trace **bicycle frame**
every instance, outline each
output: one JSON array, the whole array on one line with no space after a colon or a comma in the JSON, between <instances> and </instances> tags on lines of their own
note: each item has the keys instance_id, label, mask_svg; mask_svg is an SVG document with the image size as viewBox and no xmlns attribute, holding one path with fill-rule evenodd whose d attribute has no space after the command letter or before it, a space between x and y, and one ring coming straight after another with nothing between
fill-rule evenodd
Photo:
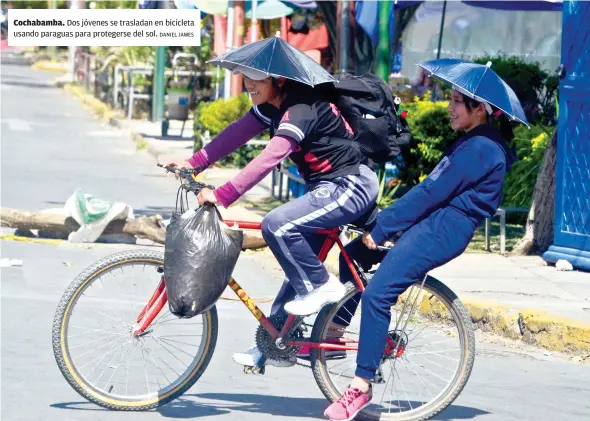
<instances>
[{"instance_id":1,"label":"bicycle frame","mask_svg":"<svg viewBox=\"0 0 590 421\"><path fill-rule=\"evenodd\" d=\"M231 278L229 286L261 325L269 334L273 340L284 339L288 334L298 316L289 315L281 331L277 330L235 279ZM156 290L138 316L133 334L137 336L143 335L160 312L167 302L164 276L162 278ZM364 291L365 287L350 257L345 250L339 235L339 228L328 229L315 231L320 235L327 235L318 255L320 261L324 262L333 246L337 244L345 261L349 268L360 292ZM317 349L344 350L358 350L358 340L353 339L339 338L339 343L320 343L305 341L288 341L285 345L300 347L305 346ZM231 227L237 226L241 229L261 230L261 223L226 220L225 224Z\"/></svg>"}]
</instances>

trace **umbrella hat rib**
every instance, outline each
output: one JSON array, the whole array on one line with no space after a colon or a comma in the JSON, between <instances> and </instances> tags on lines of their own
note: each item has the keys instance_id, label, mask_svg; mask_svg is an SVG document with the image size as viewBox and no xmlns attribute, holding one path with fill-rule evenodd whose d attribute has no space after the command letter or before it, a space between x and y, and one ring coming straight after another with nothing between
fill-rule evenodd
<instances>
[{"instance_id":1,"label":"umbrella hat rib","mask_svg":"<svg viewBox=\"0 0 590 421\"><path fill-rule=\"evenodd\" d=\"M271 66L275 51L277 42L278 42L276 38L273 38L272 43L272 51L270 59L268 63L268 66L266 71L267 73L268 74L270 67Z\"/></svg>"},{"instance_id":2,"label":"umbrella hat rib","mask_svg":"<svg viewBox=\"0 0 590 421\"><path fill-rule=\"evenodd\" d=\"M312 80L312 82L315 82L312 77L313 75L309 72L307 67L302 64L304 63L296 60L291 60L290 53L289 49L288 51L288 46L283 45L282 48L285 57L289 60L290 64L291 65L292 65L307 76L309 80Z\"/></svg>"},{"instance_id":3,"label":"umbrella hat rib","mask_svg":"<svg viewBox=\"0 0 590 421\"><path fill-rule=\"evenodd\" d=\"M270 59L269 64L266 69L267 70L260 69L249 65L254 62L256 58L264 52L265 52L268 47L269 49L269 45L268 43L259 49L257 53L251 56L250 59L245 66L246 67L257 70L261 70L265 71L268 75L269 71L270 64L272 60L272 54L271 56L271 60ZM272 47L274 52L274 44Z\"/></svg>"}]
</instances>

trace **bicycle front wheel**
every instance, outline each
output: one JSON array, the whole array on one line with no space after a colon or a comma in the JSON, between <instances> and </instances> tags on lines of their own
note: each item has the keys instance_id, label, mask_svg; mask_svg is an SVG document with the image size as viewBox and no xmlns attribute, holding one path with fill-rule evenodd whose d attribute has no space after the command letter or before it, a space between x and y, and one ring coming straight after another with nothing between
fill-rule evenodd
<instances>
[{"instance_id":1,"label":"bicycle front wheel","mask_svg":"<svg viewBox=\"0 0 590 421\"><path fill-rule=\"evenodd\" d=\"M362 411L356 419L387 421L420 421L429 419L442 411L455 400L468 381L474 363L475 342L471 319L466 309L455 294L438 280L428 276L422 287L420 281L411 286L391 309L392 316L388 334L388 339L376 377L372 382L373 398L371 405ZM334 342L334 338L338 338L337 342L358 345L362 302L360 292L349 285L349 293L338 303L324 308L318 317L312 333L313 342ZM316 382L328 400L333 402L339 398L349 385L355 374L357 351L348 351L339 358L327 357L329 350L317 349L312 351L312 367Z\"/></svg>"},{"instance_id":2,"label":"bicycle front wheel","mask_svg":"<svg viewBox=\"0 0 590 421\"><path fill-rule=\"evenodd\" d=\"M216 344L218 327L217 313L215 307L200 315L189 319L179 318L170 313L166 304L144 333L136 336L132 334L140 314L159 284L162 275L163 253L150 250L139 250L116 253L100 260L81 273L66 290L59 304L54 318L52 339L55 358L64 377L77 392L90 401L108 409L136 411L147 410L166 404L183 394L200 378L210 361Z\"/></svg>"}]
</instances>

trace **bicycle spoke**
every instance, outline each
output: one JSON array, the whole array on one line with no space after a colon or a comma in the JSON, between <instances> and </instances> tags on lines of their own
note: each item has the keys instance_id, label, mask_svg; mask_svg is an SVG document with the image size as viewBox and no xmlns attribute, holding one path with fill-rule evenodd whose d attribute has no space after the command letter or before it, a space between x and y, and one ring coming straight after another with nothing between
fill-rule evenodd
<instances>
[{"instance_id":1,"label":"bicycle spoke","mask_svg":"<svg viewBox=\"0 0 590 421\"><path fill-rule=\"evenodd\" d=\"M397 391L396 377L395 362L394 360L393 364L389 359L389 364L392 368L392 395L391 393L392 400L389 402L393 402L394 395L393 394L394 389L395 391L395 396L397 401L398 407L400 413L402 412L402 408L401 403L399 399L399 395Z\"/></svg>"},{"instance_id":2,"label":"bicycle spoke","mask_svg":"<svg viewBox=\"0 0 590 421\"><path fill-rule=\"evenodd\" d=\"M406 365L406 366L419 380L427 391L430 397L428 399L432 398L434 396L430 391L426 385L422 380L422 376L419 375L410 365ZM428 382L434 387L436 387L435 385L426 380Z\"/></svg>"},{"instance_id":3,"label":"bicycle spoke","mask_svg":"<svg viewBox=\"0 0 590 421\"><path fill-rule=\"evenodd\" d=\"M159 338L160 339L164 340L168 342L172 342L180 344L187 345L193 347L197 345L193 344L190 344L185 342L169 339L163 339L164 337L153 335L154 336Z\"/></svg>"},{"instance_id":4,"label":"bicycle spoke","mask_svg":"<svg viewBox=\"0 0 590 421\"><path fill-rule=\"evenodd\" d=\"M201 337L204 335L191 335L183 334L179 334L177 335L163 335L165 336L160 335L157 337L161 338L178 337Z\"/></svg>"},{"instance_id":5,"label":"bicycle spoke","mask_svg":"<svg viewBox=\"0 0 590 421\"><path fill-rule=\"evenodd\" d=\"M80 307L85 308L98 314L100 314L114 320L121 322L121 324L125 325L128 323L122 322L116 318L108 315L92 308L81 304L78 304Z\"/></svg>"},{"instance_id":6,"label":"bicycle spoke","mask_svg":"<svg viewBox=\"0 0 590 421\"><path fill-rule=\"evenodd\" d=\"M442 352L452 351L456 352L456 350L444 350L442 351L438 351L424 352L419 354L417 353L410 353L406 354L407 357L425 355L437 355L444 358L457 362L460 362L460 359L452 358L442 354L444 353Z\"/></svg>"},{"instance_id":7,"label":"bicycle spoke","mask_svg":"<svg viewBox=\"0 0 590 421\"><path fill-rule=\"evenodd\" d=\"M148 389L148 393L151 393L151 390L149 384L149 378L147 373L147 369L143 347L142 349L142 356L144 364L144 370L146 377L146 385Z\"/></svg>"},{"instance_id":8,"label":"bicycle spoke","mask_svg":"<svg viewBox=\"0 0 590 421\"><path fill-rule=\"evenodd\" d=\"M107 336L105 336L95 340L71 347L70 346L70 350L78 348L82 346L91 344L97 342L99 342L105 339L110 338L114 336L123 336L127 337L130 335L123 333L114 333Z\"/></svg>"},{"instance_id":9,"label":"bicycle spoke","mask_svg":"<svg viewBox=\"0 0 590 421\"><path fill-rule=\"evenodd\" d=\"M447 367L444 366L428 359L418 354L419 355L415 355L415 356L431 363L436 366L440 367L453 373L456 371L454 370L452 370Z\"/></svg>"},{"instance_id":10,"label":"bicycle spoke","mask_svg":"<svg viewBox=\"0 0 590 421\"><path fill-rule=\"evenodd\" d=\"M172 371L178 376L180 377L182 375L179 373L175 370L167 363L162 358L158 356L158 359L164 364Z\"/></svg>"},{"instance_id":11,"label":"bicycle spoke","mask_svg":"<svg viewBox=\"0 0 590 421\"><path fill-rule=\"evenodd\" d=\"M109 362L105 367L99 376L96 380L96 386L98 387L99 382L102 377L104 373L111 365L111 364L117 355L119 351L120 350L117 350ZM107 387L108 385L108 380L107 382Z\"/></svg>"},{"instance_id":12,"label":"bicycle spoke","mask_svg":"<svg viewBox=\"0 0 590 421\"><path fill-rule=\"evenodd\" d=\"M96 351L112 344L122 339L120 338L116 339L116 340L102 346L101 346L98 348L93 349L83 354L72 358L73 361L84 356L88 354Z\"/></svg>"},{"instance_id":13,"label":"bicycle spoke","mask_svg":"<svg viewBox=\"0 0 590 421\"><path fill-rule=\"evenodd\" d=\"M194 356L181 349L172 344L167 343L168 341L164 339L161 339L164 341L169 345L174 348L181 352L182 352L192 358Z\"/></svg>"},{"instance_id":14,"label":"bicycle spoke","mask_svg":"<svg viewBox=\"0 0 590 421\"><path fill-rule=\"evenodd\" d=\"M171 355L175 358L181 363L186 365L178 356L173 353L167 348L157 339L151 336L148 337L152 339L157 343L163 348Z\"/></svg>"},{"instance_id":15,"label":"bicycle spoke","mask_svg":"<svg viewBox=\"0 0 590 421\"><path fill-rule=\"evenodd\" d=\"M163 375L166 380L170 384L172 383L157 363L156 363L151 354L150 347L149 349L148 347L146 352L152 361L154 365L158 368Z\"/></svg>"},{"instance_id":16,"label":"bicycle spoke","mask_svg":"<svg viewBox=\"0 0 590 421\"><path fill-rule=\"evenodd\" d=\"M76 313L76 316L81 318L89 320L94 321L102 325L105 325L105 323L103 322L98 321L97 319L93 319L86 316L77 315ZM112 328L119 328L121 327L120 323L119 325L108 325L106 326L110 326ZM74 313L71 314L74 315Z\"/></svg>"},{"instance_id":17,"label":"bicycle spoke","mask_svg":"<svg viewBox=\"0 0 590 421\"><path fill-rule=\"evenodd\" d=\"M71 335L68 335L69 340L70 339L75 337L82 336L92 333L94 333L103 332L109 330L113 330L108 328L102 329L92 329L88 330L89 329L78 326L70 325L69 324L68 329L72 328L85 329L89 332Z\"/></svg>"},{"instance_id":18,"label":"bicycle spoke","mask_svg":"<svg viewBox=\"0 0 590 421\"><path fill-rule=\"evenodd\" d=\"M448 381L444 379L435 373L421 365L414 363L410 360L407 360L407 363L415 366L420 368L425 371L431 374L435 377L442 380L442 381L446 382Z\"/></svg>"},{"instance_id":19,"label":"bicycle spoke","mask_svg":"<svg viewBox=\"0 0 590 421\"><path fill-rule=\"evenodd\" d=\"M81 374L82 367L83 368L95 361L97 361L97 363L93 366L92 370L88 372L89 373L83 376L89 378L91 373L93 373L96 368L100 362L108 356L111 352L115 351L115 352L126 345L132 340L128 339L128 340L115 349L113 348L117 345L115 344L112 345L110 350L104 354L94 359L88 363L80 367L78 370Z\"/></svg>"},{"instance_id":20,"label":"bicycle spoke","mask_svg":"<svg viewBox=\"0 0 590 421\"><path fill-rule=\"evenodd\" d=\"M401 386L405 393L407 402L409 403L410 409L411 411L413 408L411 402L410 402L408 394L402 379L401 378L397 369L394 366L394 373L397 374L397 378L399 378Z\"/></svg>"}]
</instances>

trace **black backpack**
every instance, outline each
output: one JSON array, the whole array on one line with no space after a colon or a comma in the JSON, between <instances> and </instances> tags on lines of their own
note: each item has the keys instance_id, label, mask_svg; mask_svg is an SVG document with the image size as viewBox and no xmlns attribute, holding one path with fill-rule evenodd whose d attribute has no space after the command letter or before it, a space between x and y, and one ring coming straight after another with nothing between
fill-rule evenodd
<instances>
[{"instance_id":1,"label":"black backpack","mask_svg":"<svg viewBox=\"0 0 590 421\"><path fill-rule=\"evenodd\" d=\"M410 148L411 136L407 120L398 114L401 101L393 95L391 88L378 76L371 74L356 76L349 73L344 73L336 77L340 82L321 85L321 90L328 100L336 105L355 133L354 140L355 144L363 154L377 163L384 163L392 160Z\"/></svg>"}]
</instances>

